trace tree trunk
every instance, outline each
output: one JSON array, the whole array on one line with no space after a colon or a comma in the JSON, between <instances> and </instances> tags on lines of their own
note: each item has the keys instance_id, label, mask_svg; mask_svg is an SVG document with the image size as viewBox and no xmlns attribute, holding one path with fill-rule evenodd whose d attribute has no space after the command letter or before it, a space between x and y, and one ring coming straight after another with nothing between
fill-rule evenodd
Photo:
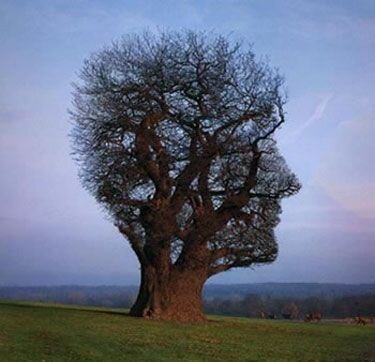
<instances>
[{"instance_id":1,"label":"tree trunk","mask_svg":"<svg viewBox=\"0 0 375 362\"><path fill-rule=\"evenodd\" d=\"M147 266L141 265L141 282L138 295L135 303L129 312L131 316L141 317L153 319L168 320L172 320L184 322L197 322L204 321L205 317L203 312L202 291L203 285L207 278L204 272L193 270L181 270L175 267L169 271L168 276L151 266Z\"/></svg>"}]
</instances>

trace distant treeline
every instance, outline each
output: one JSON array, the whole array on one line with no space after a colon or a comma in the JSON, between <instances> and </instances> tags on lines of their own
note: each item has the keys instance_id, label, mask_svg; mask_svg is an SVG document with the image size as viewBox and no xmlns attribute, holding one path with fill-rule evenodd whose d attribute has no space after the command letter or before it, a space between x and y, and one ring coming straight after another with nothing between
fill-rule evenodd
<instances>
[{"instance_id":1,"label":"distant treeline","mask_svg":"<svg viewBox=\"0 0 375 362\"><path fill-rule=\"evenodd\" d=\"M69 304L95 306L119 308L129 308L135 299L138 288L134 286L126 286L122 287L114 286L100 286L96 287L82 286L57 286L55 287L0 287L0 299L20 300L35 301L53 303Z\"/></svg>"},{"instance_id":2,"label":"distant treeline","mask_svg":"<svg viewBox=\"0 0 375 362\"><path fill-rule=\"evenodd\" d=\"M323 318L345 318L357 316L375 316L375 294L368 295L347 296L335 298L326 298L312 297L300 299L292 298L276 298L268 296L250 295L240 299L230 299L216 298L205 301L205 311L210 314L250 317L260 317L280 319L284 318L293 319L303 319L307 313L316 312L320 312Z\"/></svg>"},{"instance_id":3,"label":"distant treeline","mask_svg":"<svg viewBox=\"0 0 375 362\"><path fill-rule=\"evenodd\" d=\"M204 294L205 298L225 297L226 299L239 298L243 298L248 295L256 295L269 296L275 298L295 298L300 299L312 297L331 299L346 296L350 296L370 294L375 294L375 283L361 284L348 284L326 283L249 283L247 284L233 284L229 285L219 284L207 284L204 289Z\"/></svg>"},{"instance_id":4,"label":"distant treeline","mask_svg":"<svg viewBox=\"0 0 375 362\"><path fill-rule=\"evenodd\" d=\"M375 284L354 285L334 284L310 284L306 283L294 284L264 283L266 284L216 285L210 284L205 287L204 293L205 309L207 313L236 316L256 317L265 316L273 316L280 318L287 316L291 318L303 318L304 314L314 311L320 311L324 318L342 318L354 316L359 314L368 316L375 315ZM15 300L24 300L54 303L70 304L119 308L129 308L135 300L138 288L134 286L100 286L96 287L80 286L59 286L57 287L0 287L0 299Z\"/></svg>"}]
</instances>

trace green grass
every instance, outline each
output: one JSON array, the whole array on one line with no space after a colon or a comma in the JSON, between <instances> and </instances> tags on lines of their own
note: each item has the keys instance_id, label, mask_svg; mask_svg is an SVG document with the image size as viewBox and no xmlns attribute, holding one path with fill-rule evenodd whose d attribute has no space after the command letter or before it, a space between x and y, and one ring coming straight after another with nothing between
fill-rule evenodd
<instances>
[{"instance_id":1,"label":"green grass","mask_svg":"<svg viewBox=\"0 0 375 362\"><path fill-rule=\"evenodd\" d=\"M375 360L375 325L362 326L329 324L308 324L300 322L270 321L240 318L210 317L206 324L183 324L142 320L128 317L126 311L109 309L28 303L0 302L0 361L121 361L251 361L280 360L317 361Z\"/></svg>"}]
</instances>

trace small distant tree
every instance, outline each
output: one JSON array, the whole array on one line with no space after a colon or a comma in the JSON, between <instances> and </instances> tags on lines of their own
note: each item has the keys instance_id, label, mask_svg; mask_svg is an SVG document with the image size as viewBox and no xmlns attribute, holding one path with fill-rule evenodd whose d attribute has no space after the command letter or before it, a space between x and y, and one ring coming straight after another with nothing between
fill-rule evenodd
<instances>
[{"instance_id":1,"label":"small distant tree","mask_svg":"<svg viewBox=\"0 0 375 362\"><path fill-rule=\"evenodd\" d=\"M282 315L291 319L295 319L298 318L299 314L299 309L297 305L293 302L289 302L283 307L282 311Z\"/></svg>"},{"instance_id":2,"label":"small distant tree","mask_svg":"<svg viewBox=\"0 0 375 362\"><path fill-rule=\"evenodd\" d=\"M267 311L267 307L265 301L264 303L264 298L259 295L254 294L252 295L248 295L241 301L242 309L240 316L242 314L248 317L260 317L265 316L265 311Z\"/></svg>"},{"instance_id":3,"label":"small distant tree","mask_svg":"<svg viewBox=\"0 0 375 362\"><path fill-rule=\"evenodd\" d=\"M252 50L243 50L241 44L232 44L225 37L187 31L182 33L165 33L155 36L150 34L128 36L86 59L80 75L81 81L75 86L74 103L72 111L74 152L80 166L80 174L83 184L107 210L117 228L128 240L141 265L141 282L138 296L129 314L136 316L186 321L204 320L201 294L203 285L209 277L233 268L273 262L278 254L274 230L279 221L281 199L296 193L300 187L295 175L291 173L277 149L273 133L285 122L283 107L285 103L282 77L264 62L256 60Z\"/></svg>"}]
</instances>

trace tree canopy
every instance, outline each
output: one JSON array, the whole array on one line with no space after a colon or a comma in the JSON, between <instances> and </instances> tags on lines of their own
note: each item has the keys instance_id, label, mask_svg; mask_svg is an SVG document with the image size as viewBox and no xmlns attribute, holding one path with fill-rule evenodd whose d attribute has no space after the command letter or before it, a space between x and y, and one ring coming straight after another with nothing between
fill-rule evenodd
<instances>
[{"instance_id":1,"label":"tree canopy","mask_svg":"<svg viewBox=\"0 0 375 362\"><path fill-rule=\"evenodd\" d=\"M109 214L121 233L126 237L142 265L142 283L147 284L146 270L153 270L153 295L157 284L161 290L174 273L189 272L204 281L211 276L234 267L245 267L275 260L278 250L274 229L278 223L282 198L295 194L301 186L279 153L274 136L275 132L285 121L283 79L268 63L257 59L252 50L219 35L187 31L127 36L89 57L85 62L80 74L81 81L75 85L74 104L71 113L74 124L72 132L74 152L80 167L80 174L83 184ZM149 314L159 314L172 303L174 293L168 291L156 307L148 298L147 306L138 307Z\"/></svg>"}]
</instances>

